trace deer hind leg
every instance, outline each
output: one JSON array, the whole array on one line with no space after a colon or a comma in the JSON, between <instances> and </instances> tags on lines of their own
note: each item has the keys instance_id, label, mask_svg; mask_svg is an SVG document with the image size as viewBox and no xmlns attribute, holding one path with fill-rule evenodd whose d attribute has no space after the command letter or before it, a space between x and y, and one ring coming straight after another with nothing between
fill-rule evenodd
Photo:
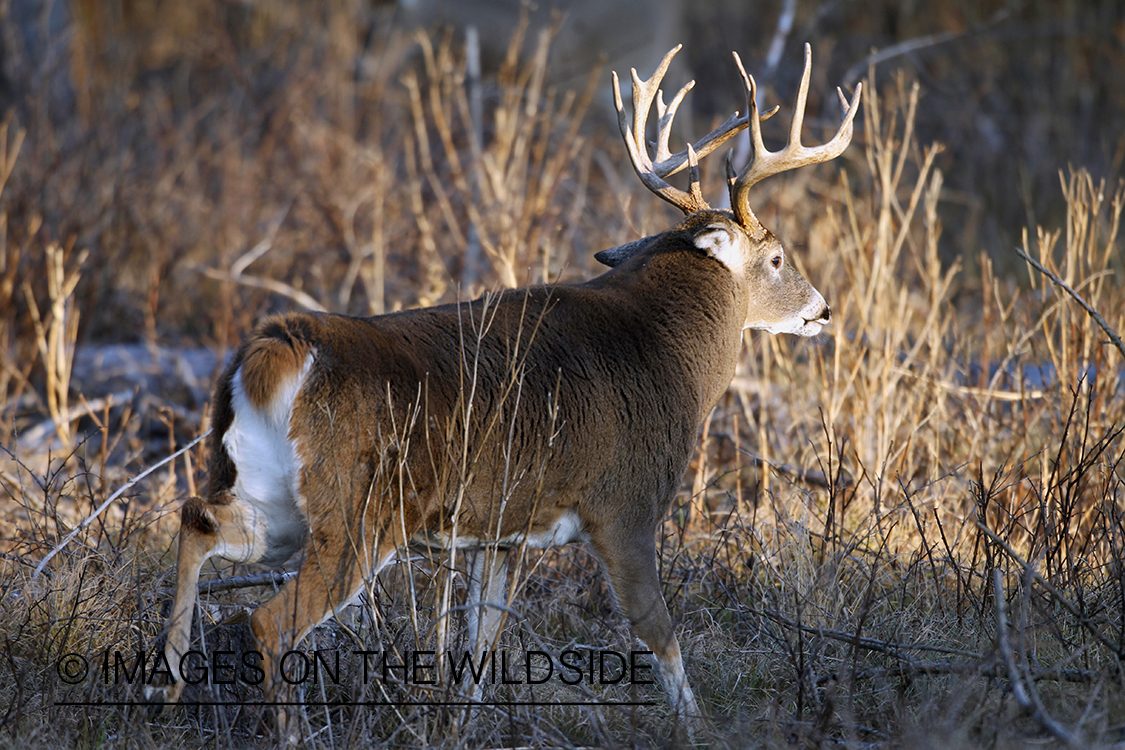
<instances>
[{"instance_id":1,"label":"deer hind leg","mask_svg":"<svg viewBox=\"0 0 1125 750\"><path fill-rule=\"evenodd\" d=\"M174 703L179 700L184 686L179 662L190 649L192 623L197 601L197 589L201 569L206 560L215 555L234 560L247 562L258 560L266 554L268 548L265 528L246 507L236 502L224 504L208 503L197 497L190 497L183 506L181 512L176 586L171 614L168 621L164 657L173 680L168 684L154 684L146 687L146 699L153 704Z\"/></svg>"},{"instance_id":2,"label":"deer hind leg","mask_svg":"<svg viewBox=\"0 0 1125 750\"><path fill-rule=\"evenodd\" d=\"M250 619L251 629L261 657L261 667L264 671L267 701L288 702L287 687L281 676L282 657L299 643L312 629L349 604L361 593L365 576L372 566L361 566L356 550L350 545L346 547L315 543L315 529L305 559L296 576L288 580L277 594L254 611ZM297 737L289 731L293 724L292 707L283 705L275 716L278 737L290 746L297 744ZM379 544L376 558L380 563L371 574L394 556L397 546L389 539Z\"/></svg>"},{"instance_id":3,"label":"deer hind leg","mask_svg":"<svg viewBox=\"0 0 1125 750\"><path fill-rule=\"evenodd\" d=\"M316 541L317 534L314 528L305 559L297 575L287 581L276 595L256 609L251 616L251 629L261 655L268 696L276 699L282 683L279 670L281 656L294 647L315 627L354 601L362 590L366 577L374 574L394 557L398 545L391 534L367 548L374 549L374 560L378 563L373 566L363 550L357 549L359 542L341 534L339 539Z\"/></svg>"},{"instance_id":4,"label":"deer hind leg","mask_svg":"<svg viewBox=\"0 0 1125 750\"><path fill-rule=\"evenodd\" d=\"M495 646L504 619L507 594L508 570L508 551L503 549L490 550L482 548L473 552L469 569L469 584L467 596L467 640L473 662L477 664L484 653ZM467 670L462 681L462 691L476 701L483 697L482 685L472 677L471 670Z\"/></svg>"},{"instance_id":5,"label":"deer hind leg","mask_svg":"<svg viewBox=\"0 0 1125 750\"><path fill-rule=\"evenodd\" d=\"M654 655L658 666L659 678L671 704L682 724L690 727L692 718L700 714L684 669L680 649L663 596L656 564L656 547L652 533L644 532L617 536L617 543L608 540L616 537L606 534L601 540L594 538L595 548L603 561L614 593L636 636ZM621 539L628 540L626 544L621 543Z\"/></svg>"}]
</instances>

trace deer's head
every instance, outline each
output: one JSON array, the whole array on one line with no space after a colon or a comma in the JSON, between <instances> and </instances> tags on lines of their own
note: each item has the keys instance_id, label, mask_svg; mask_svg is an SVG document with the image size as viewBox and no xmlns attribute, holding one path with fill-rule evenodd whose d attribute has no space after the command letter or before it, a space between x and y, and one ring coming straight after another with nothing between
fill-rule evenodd
<instances>
[{"instance_id":1,"label":"deer's head","mask_svg":"<svg viewBox=\"0 0 1125 750\"><path fill-rule=\"evenodd\" d=\"M749 206L749 189L766 176L836 158L849 146L862 89L858 85L850 103L837 88L843 109L843 119L835 136L826 144L812 148L801 145L800 137L811 70L811 48L805 45L805 66L787 146L774 153L764 147L760 124L777 112L778 107L759 115L754 78L747 74L737 53L733 55L746 88L746 116L736 113L697 143L674 155L668 145L672 120L685 94L694 86L694 80L683 87L667 106L659 86L679 46L668 52L651 78L643 82L632 69L633 119L631 127L622 102L618 77L612 74L620 128L636 173L650 190L682 210L688 216L670 231L687 233L696 247L727 267L736 281L746 286L748 300L744 327L805 336L816 335L830 319L830 309L823 297L791 264L780 241L760 223ZM754 156L741 172L736 173L728 153L727 172L731 210L712 209L702 197L699 182L698 161L749 125ZM660 240L661 234L598 253L595 257L607 266L617 266ZM655 99L659 121L655 157L650 157L645 138L646 121ZM673 187L664 179L687 168L690 188L686 191Z\"/></svg>"}]
</instances>

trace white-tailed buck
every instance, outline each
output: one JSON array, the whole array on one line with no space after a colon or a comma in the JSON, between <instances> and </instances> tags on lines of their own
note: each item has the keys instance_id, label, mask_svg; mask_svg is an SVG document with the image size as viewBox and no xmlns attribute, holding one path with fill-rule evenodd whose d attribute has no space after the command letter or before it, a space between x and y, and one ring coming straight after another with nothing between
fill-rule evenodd
<instances>
[{"instance_id":1,"label":"white-tailed buck","mask_svg":"<svg viewBox=\"0 0 1125 750\"><path fill-rule=\"evenodd\" d=\"M175 598L167 628L165 654L175 679L149 693L154 701L174 702L181 696L180 656L188 651L201 564L213 555L236 561L278 564L304 548L301 570L250 617L267 676L275 674L277 656L361 594L363 586L407 544L504 550L586 541L600 558L617 599L639 640L654 654L668 699L682 718L698 713L658 578L655 533L681 483L702 422L734 376L744 328L814 336L831 317L825 299L787 262L782 245L756 218L747 199L751 187L765 176L838 157L850 142L861 91L842 101L843 121L830 143L810 149L799 142L812 60L808 47L788 145L776 153L763 146L757 110L755 84L734 55L745 86L747 116L735 115L692 147L672 155L668 146L672 119L690 83L666 107L658 86L676 50L671 50L648 82L632 76L632 121L623 110L617 76L613 75L620 126L634 167L644 185L688 215L667 231L597 254L611 270L585 283L544 285L506 291L474 301L368 318L293 313L264 320L232 359L215 391L207 492L183 505ZM731 211L711 209L700 194L697 161L749 125L754 153L751 163L736 175L727 160ZM480 600L495 602L505 587L506 565L483 565L470 566L469 636L475 644L492 643L500 618ZM653 157L644 130L654 98L660 120ZM690 189L674 189L664 178L687 168Z\"/></svg>"}]
</instances>

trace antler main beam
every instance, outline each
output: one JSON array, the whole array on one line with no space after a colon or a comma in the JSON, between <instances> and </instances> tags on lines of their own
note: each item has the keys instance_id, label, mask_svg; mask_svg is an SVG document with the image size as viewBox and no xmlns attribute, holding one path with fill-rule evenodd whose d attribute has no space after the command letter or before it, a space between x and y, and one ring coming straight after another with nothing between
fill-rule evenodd
<instances>
[{"instance_id":1,"label":"antler main beam","mask_svg":"<svg viewBox=\"0 0 1125 750\"><path fill-rule=\"evenodd\" d=\"M613 72L614 95L620 129L635 170L642 181L650 190L687 213L710 208L703 198L699 187L698 160L708 155L732 137L747 127L748 118L736 112L722 124L693 145L689 143L685 150L675 154L670 153L669 144L672 121L686 93L694 87L695 82L691 81L681 88L669 104L665 105L660 84L672 60L683 45L678 45L666 54L652 77L644 81L639 78L635 68L631 69L633 114L631 126L623 105L618 76ZM654 99L657 105L658 125L655 158L650 157L645 134L647 122ZM688 166L690 188L687 192L671 186L664 178L681 171ZM777 108L760 117L767 120Z\"/></svg>"},{"instance_id":2,"label":"antler main beam","mask_svg":"<svg viewBox=\"0 0 1125 750\"><path fill-rule=\"evenodd\" d=\"M699 184L698 161L750 125L753 157L741 173L735 174L728 154L727 171L731 206L739 223L748 230L755 231L762 229L749 205L748 194L750 188L765 177L785 171L834 159L846 149L852 137L854 119L861 98L862 84L858 85L849 104L841 89L837 89L843 109L842 123L832 140L820 146L810 148L801 144L800 138L811 73L811 47L806 43L804 69L787 146L778 152L770 152L764 146L760 124L778 112L778 106L760 114L756 101L756 84L752 76L748 75L737 53L732 53L745 85L746 115L733 114L723 123L693 145L689 143L684 151L672 155L669 145L672 121L686 93L695 86L693 80L681 88L667 106L660 85L672 60L683 45L678 45L666 54L650 79L641 81L635 69L631 69L633 114L631 123L624 109L618 76L613 72L614 94L619 126L634 168L644 185L658 195L687 213L711 208L703 198ZM657 107L658 129L654 155L650 156L645 133L648 118L654 101ZM689 177L689 190L685 191L671 186L665 178L682 171L687 166Z\"/></svg>"},{"instance_id":3,"label":"antler main beam","mask_svg":"<svg viewBox=\"0 0 1125 750\"><path fill-rule=\"evenodd\" d=\"M748 228L760 226L749 205L748 194L750 188L764 178L782 172L835 159L848 147L853 134L853 123L861 97L862 83L857 85L850 104L840 88L836 88L843 110L842 122L834 137L823 145L811 148L801 145L801 133L811 72L811 47L806 42L804 71L795 106L788 143L784 149L776 152L768 151L764 145L758 118L753 116L757 113L756 84L753 77L747 74L737 53L732 53L746 88L747 110L750 116L753 157L749 164L735 177L728 157L727 166L731 205L740 224Z\"/></svg>"}]
</instances>

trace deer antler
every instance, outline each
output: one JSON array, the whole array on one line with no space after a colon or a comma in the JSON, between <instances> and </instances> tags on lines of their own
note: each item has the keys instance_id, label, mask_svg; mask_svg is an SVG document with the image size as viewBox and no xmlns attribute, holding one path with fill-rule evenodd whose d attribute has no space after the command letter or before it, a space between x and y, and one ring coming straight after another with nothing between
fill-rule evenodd
<instances>
[{"instance_id":1,"label":"deer antler","mask_svg":"<svg viewBox=\"0 0 1125 750\"><path fill-rule=\"evenodd\" d=\"M699 185L698 159L706 156L748 126L748 118L736 112L722 124L695 144L676 154L670 154L668 145L673 118L686 93L692 89L695 82L691 81L681 88L669 105L665 105L660 84L674 56L683 46L679 45L668 52L650 79L641 81L635 69L631 69L632 79L633 120L631 131L623 105L617 73L613 73L614 94L620 130L625 141L634 168L641 180L650 190L687 213L710 208L702 196ZM654 98L657 104L658 126L655 161L649 156L645 133L647 120ZM682 170L686 164L689 174L690 192L685 192L670 185L663 179ZM760 117L766 119L776 112L776 108Z\"/></svg>"},{"instance_id":2,"label":"deer antler","mask_svg":"<svg viewBox=\"0 0 1125 750\"><path fill-rule=\"evenodd\" d=\"M843 108L842 122L836 134L829 142L817 147L810 148L802 145L800 139L811 71L811 47L806 42L804 71L798 94L788 143L782 151L770 152L764 146L757 113L755 80L747 74L737 53L733 55L746 87L747 110L750 116L753 159L736 177L728 155L727 170L731 206L739 223L749 231L763 231L749 205L747 192L755 184L766 177L803 166L829 161L839 156L849 145L853 132L853 123L861 96L862 84L857 85L850 104L839 87L837 91Z\"/></svg>"}]
</instances>

